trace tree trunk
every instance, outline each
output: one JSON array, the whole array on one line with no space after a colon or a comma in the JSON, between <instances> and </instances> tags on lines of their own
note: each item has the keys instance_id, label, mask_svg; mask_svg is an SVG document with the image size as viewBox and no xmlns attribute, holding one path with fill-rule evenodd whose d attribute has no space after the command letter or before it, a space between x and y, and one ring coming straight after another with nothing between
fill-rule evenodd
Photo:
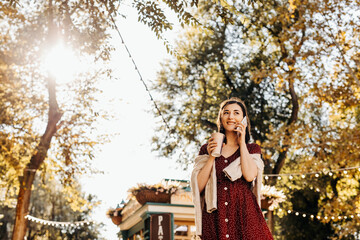
<instances>
[{"instance_id":1,"label":"tree trunk","mask_svg":"<svg viewBox=\"0 0 360 240\"><path fill-rule=\"evenodd\" d=\"M274 234L274 224L273 215L273 211L268 210L268 212L266 214L267 220L267 224L272 234Z\"/></svg>"},{"instance_id":2,"label":"tree trunk","mask_svg":"<svg viewBox=\"0 0 360 240\"><path fill-rule=\"evenodd\" d=\"M298 118L299 106L298 97L295 90L293 76L294 72L291 69L288 78L289 88L289 92L291 96L292 108L291 115L287 123L287 126L290 126L296 122ZM286 143L283 146L283 151L280 152L279 155L272 172L274 174L279 174L284 164L285 164L286 156L290 146ZM267 214L268 220L268 225L272 233L274 232L274 225L275 223L273 217L273 211L269 211ZM275 177L270 180L270 185L275 186L278 178ZM286 130L286 136L290 136L290 134L288 130ZM295 62L295 59L292 60Z\"/></svg>"},{"instance_id":3,"label":"tree trunk","mask_svg":"<svg viewBox=\"0 0 360 240\"><path fill-rule=\"evenodd\" d=\"M29 209L32 186L35 176L36 172L44 161L47 155L47 152L50 146L51 140L55 134L58 128L57 124L61 118L62 114L59 109L56 99L55 82L51 77L48 81L49 105L48 124L45 132L41 138L34 155L31 157L30 161L26 166L24 170L23 175L20 179L20 186L19 193L17 199L16 213L15 222L13 230L12 240L23 240L26 234L28 220L24 217L28 214Z\"/></svg>"},{"instance_id":4,"label":"tree trunk","mask_svg":"<svg viewBox=\"0 0 360 240\"><path fill-rule=\"evenodd\" d=\"M58 106L56 95L56 84L54 76L48 76L47 86L49 97L49 107L47 127L36 148L35 152L32 156L29 163L26 166L23 172L23 176L20 179L20 187L17 199L16 214L13 231L12 240L23 240L26 234L28 221L25 217L29 211L32 184L33 184L36 172L44 161L46 157L52 138L59 127L57 125L63 115ZM53 9L52 0L49 0L48 5L48 18L49 22L48 37L48 46L51 46L54 42L56 38L56 26L54 22Z\"/></svg>"},{"instance_id":5,"label":"tree trunk","mask_svg":"<svg viewBox=\"0 0 360 240\"><path fill-rule=\"evenodd\" d=\"M24 217L28 214L29 202L30 204L31 189L32 185L35 175L35 171L28 171L25 168L23 177L21 177L20 184L21 184L17 200L16 213L15 222L12 239L24 239L25 233L26 235L27 223L27 219Z\"/></svg>"}]
</instances>

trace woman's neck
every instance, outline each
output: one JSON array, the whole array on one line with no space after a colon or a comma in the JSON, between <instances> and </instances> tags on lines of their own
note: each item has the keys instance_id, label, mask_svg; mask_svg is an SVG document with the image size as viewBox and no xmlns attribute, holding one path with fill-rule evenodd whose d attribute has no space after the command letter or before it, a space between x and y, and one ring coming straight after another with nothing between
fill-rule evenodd
<instances>
[{"instance_id":1,"label":"woman's neck","mask_svg":"<svg viewBox=\"0 0 360 240\"><path fill-rule=\"evenodd\" d=\"M226 144L232 146L238 146L237 137L237 136L236 132L232 131L231 132L227 132L225 133L226 137Z\"/></svg>"}]
</instances>

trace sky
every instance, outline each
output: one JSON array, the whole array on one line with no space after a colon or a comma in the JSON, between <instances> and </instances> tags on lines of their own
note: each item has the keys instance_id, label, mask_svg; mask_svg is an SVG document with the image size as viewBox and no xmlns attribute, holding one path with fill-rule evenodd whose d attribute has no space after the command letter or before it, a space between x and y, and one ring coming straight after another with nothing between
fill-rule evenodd
<instances>
[{"instance_id":1,"label":"sky","mask_svg":"<svg viewBox=\"0 0 360 240\"><path fill-rule=\"evenodd\" d=\"M95 194L102 203L96 208L93 216L94 220L106 224L102 235L107 239L117 239L116 233L120 230L106 216L106 211L110 208L115 208L117 204L126 199L128 195L127 190L139 183L157 183L166 178L188 180L191 174L180 169L175 159L158 158L157 153L151 150L151 139L154 135L155 125L161 118L155 118L151 112L154 106L136 70L117 33L114 31L112 40L116 50L113 53L113 57L110 64L113 66L115 79L107 82L102 85L104 93L104 107L110 108L116 119L107 123L104 130L109 131L120 132L118 136L113 137L110 142L103 145L101 152L97 153L93 166L98 169L104 171L105 174L88 177L84 177L81 181L85 192ZM124 5L126 19L119 17L117 24L125 43L129 50L145 82L150 86L161 66L161 62L166 58L170 57L162 41L156 39L155 34L146 26L137 22L136 12L129 6ZM172 44L176 36L176 30L165 35ZM113 99L112 105L105 98ZM156 102L156 93L152 94Z\"/></svg>"}]
</instances>

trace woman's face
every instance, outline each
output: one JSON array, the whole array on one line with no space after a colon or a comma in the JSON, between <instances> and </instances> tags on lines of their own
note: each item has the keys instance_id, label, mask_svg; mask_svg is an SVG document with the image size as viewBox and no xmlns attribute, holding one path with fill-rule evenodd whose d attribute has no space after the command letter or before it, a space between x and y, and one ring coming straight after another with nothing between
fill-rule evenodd
<instances>
[{"instance_id":1,"label":"woman's face","mask_svg":"<svg viewBox=\"0 0 360 240\"><path fill-rule=\"evenodd\" d=\"M222 124L225 130L230 131L234 131L237 123L240 123L243 118L243 112L241 108L238 104L234 103L233 104L229 104L225 106L222 112L221 121Z\"/></svg>"}]
</instances>

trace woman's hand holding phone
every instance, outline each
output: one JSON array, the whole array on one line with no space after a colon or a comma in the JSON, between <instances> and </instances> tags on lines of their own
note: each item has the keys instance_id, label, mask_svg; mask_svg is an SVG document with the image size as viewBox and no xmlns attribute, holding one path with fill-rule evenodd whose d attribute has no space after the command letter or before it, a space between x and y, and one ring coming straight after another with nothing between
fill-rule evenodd
<instances>
[{"instance_id":1,"label":"woman's hand holding phone","mask_svg":"<svg viewBox=\"0 0 360 240\"><path fill-rule=\"evenodd\" d=\"M237 124L237 126L235 130L237 133L238 138L240 135L244 135L245 138L247 123L247 117L245 116L242 120L240 124Z\"/></svg>"}]
</instances>

